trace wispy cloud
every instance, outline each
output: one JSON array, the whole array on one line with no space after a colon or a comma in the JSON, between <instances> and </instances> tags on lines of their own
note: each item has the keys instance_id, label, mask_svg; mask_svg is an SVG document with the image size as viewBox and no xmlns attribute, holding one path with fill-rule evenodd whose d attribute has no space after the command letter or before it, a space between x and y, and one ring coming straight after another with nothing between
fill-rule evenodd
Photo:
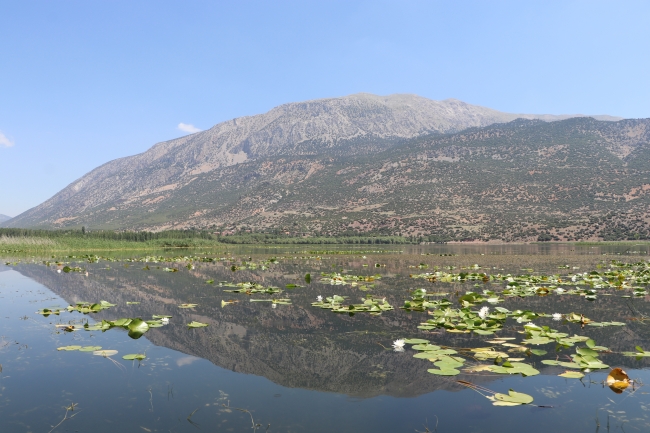
<instances>
[{"instance_id":1,"label":"wispy cloud","mask_svg":"<svg viewBox=\"0 0 650 433\"><path fill-rule=\"evenodd\" d=\"M0 131L0 147L12 147L14 144L14 142L13 142Z\"/></svg>"},{"instance_id":2,"label":"wispy cloud","mask_svg":"<svg viewBox=\"0 0 650 433\"><path fill-rule=\"evenodd\" d=\"M185 132L190 133L196 133L202 131L202 130L198 128L191 124L186 124L182 122L178 124L178 129Z\"/></svg>"},{"instance_id":3,"label":"wispy cloud","mask_svg":"<svg viewBox=\"0 0 650 433\"><path fill-rule=\"evenodd\" d=\"M192 356L186 356L176 360L177 366L181 367L185 365L189 365L196 361L200 360L201 358L196 357Z\"/></svg>"}]
</instances>

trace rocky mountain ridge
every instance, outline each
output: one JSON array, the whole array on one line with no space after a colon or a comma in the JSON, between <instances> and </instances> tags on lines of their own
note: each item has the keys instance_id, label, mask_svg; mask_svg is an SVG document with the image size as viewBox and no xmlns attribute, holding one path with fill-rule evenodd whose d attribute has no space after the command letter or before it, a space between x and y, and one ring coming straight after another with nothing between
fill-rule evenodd
<instances>
[{"instance_id":1,"label":"rocky mountain ridge","mask_svg":"<svg viewBox=\"0 0 650 433\"><path fill-rule=\"evenodd\" d=\"M413 171L412 161L457 164L462 173L466 156L486 155L493 151L483 146L481 151L471 150L474 142L486 140L499 151L488 156L488 165L508 158L508 148L497 144L519 129L542 131L546 121L583 128L582 135L597 141L623 165L622 158L633 158L639 143L646 143L648 131L645 123L597 122L584 118L581 123L570 123L573 116L527 115L504 113L454 100L434 101L414 95L393 95L385 97L358 93L347 97L286 104L261 115L240 118L221 123L208 130L158 144L141 154L112 161L92 171L42 204L4 223L3 227L30 227L53 228L90 226L94 228L159 230L169 228L226 228L232 224L247 225L263 230L278 228L286 232L333 233L349 230L367 233L383 225L375 221L369 225L356 221L350 226L345 220L350 212L387 212L395 217L409 217L414 214L380 208L390 201L387 186L376 181L350 189L358 180L342 179L352 172L367 171L363 166L384 157L382 165L369 170L379 170L378 175L394 166ZM396 227L394 232L422 235L432 231ZM509 127L489 126L523 118L533 119ZM325 194L319 186L332 186L331 192L347 191L348 196ZM431 209L423 209L423 214L432 217ZM336 177L345 181L343 185L336 184ZM330 222L335 220L340 222L335 228ZM427 150L418 150L418 146L431 147ZM527 139L539 141L532 134ZM398 190L409 184L408 179ZM460 218L455 224L465 224Z\"/></svg>"}]
</instances>

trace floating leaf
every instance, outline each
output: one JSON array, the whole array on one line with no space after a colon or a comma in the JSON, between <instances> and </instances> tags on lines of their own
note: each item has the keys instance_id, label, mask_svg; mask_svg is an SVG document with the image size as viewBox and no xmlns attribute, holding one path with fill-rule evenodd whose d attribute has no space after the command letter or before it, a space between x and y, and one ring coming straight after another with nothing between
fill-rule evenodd
<instances>
[{"instance_id":1,"label":"floating leaf","mask_svg":"<svg viewBox=\"0 0 650 433\"><path fill-rule=\"evenodd\" d=\"M510 389L508 394L495 393L494 396L487 397L494 402L493 405L498 406L514 406L526 404L529 404L533 402L533 398L529 395L523 393L515 392L514 390Z\"/></svg>"},{"instance_id":2,"label":"floating leaf","mask_svg":"<svg viewBox=\"0 0 650 433\"><path fill-rule=\"evenodd\" d=\"M70 346L66 346L57 348L58 351L74 351L79 350L83 347L76 345L68 345Z\"/></svg>"},{"instance_id":3,"label":"floating leaf","mask_svg":"<svg viewBox=\"0 0 650 433\"><path fill-rule=\"evenodd\" d=\"M629 386L630 382L629 378L625 371L620 368L613 368L610 372L606 379L606 384L616 393L620 393Z\"/></svg>"},{"instance_id":4,"label":"floating leaf","mask_svg":"<svg viewBox=\"0 0 650 433\"><path fill-rule=\"evenodd\" d=\"M125 354L122 358L126 360L142 360L146 358L146 355L144 354L127 354L126 356Z\"/></svg>"},{"instance_id":5,"label":"floating leaf","mask_svg":"<svg viewBox=\"0 0 650 433\"><path fill-rule=\"evenodd\" d=\"M149 330L149 325L144 321L138 318L131 321L128 325L128 330L129 330L128 334L131 338L136 339L140 338L141 336Z\"/></svg>"},{"instance_id":6,"label":"floating leaf","mask_svg":"<svg viewBox=\"0 0 650 433\"><path fill-rule=\"evenodd\" d=\"M446 357L441 360L436 362L434 362L434 365L442 370L450 370L455 369L458 367L462 367L464 364L463 360L459 361L455 359L448 357Z\"/></svg>"},{"instance_id":7,"label":"floating leaf","mask_svg":"<svg viewBox=\"0 0 650 433\"><path fill-rule=\"evenodd\" d=\"M165 325L161 322L163 321L156 320L152 320L150 321L146 321L146 325L147 324L149 328L156 328L164 326Z\"/></svg>"},{"instance_id":8,"label":"floating leaf","mask_svg":"<svg viewBox=\"0 0 650 433\"><path fill-rule=\"evenodd\" d=\"M210 324L198 322L197 321L193 321L190 323L186 325L190 328L195 328L206 327Z\"/></svg>"},{"instance_id":9,"label":"floating leaf","mask_svg":"<svg viewBox=\"0 0 650 433\"><path fill-rule=\"evenodd\" d=\"M86 346L79 349L80 352L93 352L102 349L102 347L100 346Z\"/></svg>"},{"instance_id":10,"label":"floating leaf","mask_svg":"<svg viewBox=\"0 0 650 433\"><path fill-rule=\"evenodd\" d=\"M563 373L558 375L558 376L567 378L580 379L584 377L584 374L580 372L576 371L566 371Z\"/></svg>"},{"instance_id":11,"label":"floating leaf","mask_svg":"<svg viewBox=\"0 0 650 433\"><path fill-rule=\"evenodd\" d=\"M538 375L539 371L534 368L530 365L520 362L513 362L505 361L501 366L497 365L490 366L490 371L495 373L506 374L521 374L524 376L531 376Z\"/></svg>"},{"instance_id":12,"label":"floating leaf","mask_svg":"<svg viewBox=\"0 0 650 433\"><path fill-rule=\"evenodd\" d=\"M124 327L129 325L133 319L129 318L121 318L111 322L113 326L117 326Z\"/></svg>"},{"instance_id":13,"label":"floating leaf","mask_svg":"<svg viewBox=\"0 0 650 433\"><path fill-rule=\"evenodd\" d=\"M45 308L36 312L37 314L41 314L47 317L51 314L59 315L62 310L60 309L53 310Z\"/></svg>"},{"instance_id":14,"label":"floating leaf","mask_svg":"<svg viewBox=\"0 0 650 433\"><path fill-rule=\"evenodd\" d=\"M460 371L453 368L448 368L446 369L428 369L427 371L432 374L444 376L452 376L460 374Z\"/></svg>"},{"instance_id":15,"label":"floating leaf","mask_svg":"<svg viewBox=\"0 0 650 433\"><path fill-rule=\"evenodd\" d=\"M221 306L222 308L226 306L227 305L231 305L236 303L239 302L235 300L231 300L225 301L227 300L222 300L221 302Z\"/></svg>"},{"instance_id":16,"label":"floating leaf","mask_svg":"<svg viewBox=\"0 0 650 433\"><path fill-rule=\"evenodd\" d=\"M598 352L595 351L595 350L588 348L578 348L577 347L576 352L581 355L598 356Z\"/></svg>"},{"instance_id":17,"label":"floating leaf","mask_svg":"<svg viewBox=\"0 0 650 433\"><path fill-rule=\"evenodd\" d=\"M93 352L93 355L107 357L109 357L117 354L119 352L116 350L99 350Z\"/></svg>"},{"instance_id":18,"label":"floating leaf","mask_svg":"<svg viewBox=\"0 0 650 433\"><path fill-rule=\"evenodd\" d=\"M406 339L403 341L407 344L411 344L415 345L422 344L428 344L429 342L429 340L420 339L414 338L416 339Z\"/></svg>"}]
</instances>

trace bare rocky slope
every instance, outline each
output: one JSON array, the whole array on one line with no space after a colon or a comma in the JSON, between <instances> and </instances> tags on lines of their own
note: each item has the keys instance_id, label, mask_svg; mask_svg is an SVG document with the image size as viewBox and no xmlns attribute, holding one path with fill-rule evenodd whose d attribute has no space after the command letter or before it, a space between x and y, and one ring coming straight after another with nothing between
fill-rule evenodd
<instances>
[{"instance_id":1,"label":"bare rocky slope","mask_svg":"<svg viewBox=\"0 0 650 433\"><path fill-rule=\"evenodd\" d=\"M260 115L240 118L221 123L208 130L158 144L142 154L114 160L97 168L73 183L42 204L2 224L3 227L48 228L81 227L120 229L212 228L245 222L267 229L278 222L267 213L291 211L295 207L286 198L298 194L297 187L303 181L333 174L326 167L338 167L335 176L350 169L351 162L358 169L376 155L402 158L386 164L403 163L405 155L390 153L421 137L429 137L430 143L459 131L507 122L520 118L559 121L577 116L528 115L505 113L452 100L435 101L414 95L393 95L385 97L367 94L358 94L345 97L286 104ZM636 125L637 130L615 127L602 138L611 153L625 156L633 152L639 142L647 139L647 128ZM324 214L305 226L302 221L312 215L314 204L331 208L337 204L327 203L327 195L320 191L307 200L305 209L296 209L304 218L299 223L307 231L322 231L327 225L319 220L344 216ZM366 196L376 188L372 184L357 187L359 197L351 196L346 201L364 210L381 207L387 199L369 200ZM459 163L467 153L460 148L467 144L458 143L431 156L426 152L418 154L437 161ZM261 202L253 208L245 203L257 199L260 188L265 190ZM617 120L609 116L596 116L602 120ZM351 229L345 224L333 232ZM256 221L246 221L249 217L260 214ZM321 179L323 183L336 187L327 179ZM501 149L499 155L503 156L507 150ZM605 125L611 122L596 122Z\"/></svg>"}]
</instances>

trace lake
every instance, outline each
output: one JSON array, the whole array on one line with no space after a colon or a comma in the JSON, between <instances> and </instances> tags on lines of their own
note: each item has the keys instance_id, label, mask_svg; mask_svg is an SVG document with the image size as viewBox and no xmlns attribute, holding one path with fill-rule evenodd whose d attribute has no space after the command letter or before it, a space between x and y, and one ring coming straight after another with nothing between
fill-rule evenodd
<instances>
[{"instance_id":1,"label":"lake","mask_svg":"<svg viewBox=\"0 0 650 433\"><path fill-rule=\"evenodd\" d=\"M649 431L650 399L644 384L650 381L644 348L650 352L649 244L587 245L524 245L312 246L232 247L208 251L178 250L40 258L21 256L4 257L0 275L0 416L2 432L191 432L198 431L321 432L450 432ZM532 403L497 407L491 395L508 395L509 388L532 398ZM612 367L622 368L630 378L627 387L611 388L604 383ZM395 340L407 340L402 351L392 348ZM580 378L558 376L567 371L585 375ZM130 353L144 359L122 359Z\"/></svg>"}]
</instances>

